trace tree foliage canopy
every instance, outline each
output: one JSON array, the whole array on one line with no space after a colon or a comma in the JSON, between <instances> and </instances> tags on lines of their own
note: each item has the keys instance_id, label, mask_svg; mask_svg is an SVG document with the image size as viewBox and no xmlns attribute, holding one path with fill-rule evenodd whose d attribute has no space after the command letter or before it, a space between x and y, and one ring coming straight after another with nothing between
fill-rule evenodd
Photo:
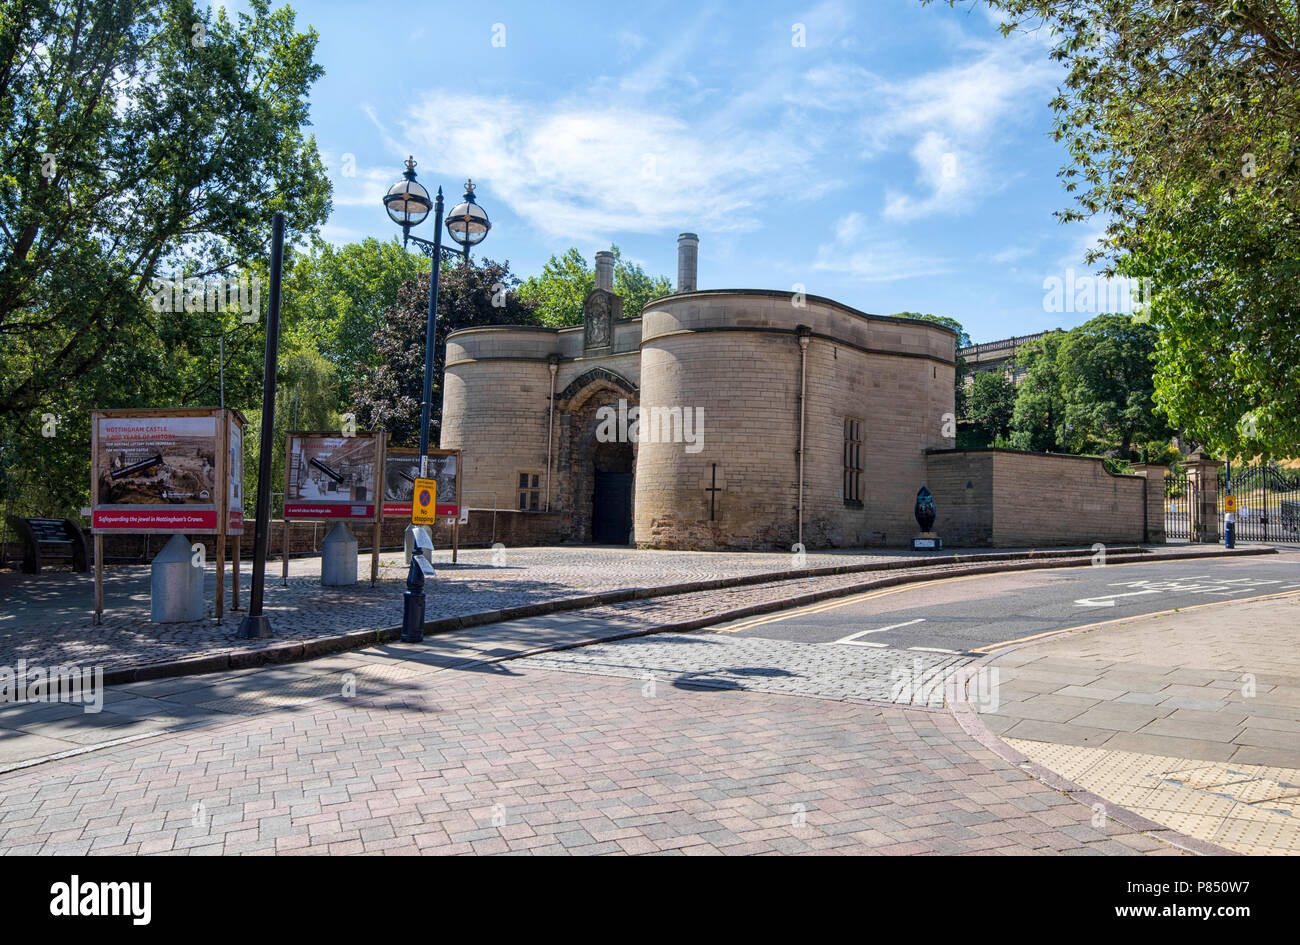
<instances>
[{"instance_id":1,"label":"tree foliage canopy","mask_svg":"<svg viewBox=\"0 0 1300 945\"><path fill-rule=\"evenodd\" d=\"M1155 399L1190 436L1227 455L1300 455L1300 358L1296 357L1300 320L1300 6L1286 0L986 0L1005 16L1004 34L1024 29L1051 29L1051 55L1068 70L1052 105L1056 113L1055 137L1067 146L1070 162L1059 175L1076 203L1058 214L1063 221L1101 218L1109 226L1088 260L1106 259L1108 270L1151 280L1155 297L1148 313L1160 331Z\"/></svg>"},{"instance_id":2,"label":"tree foliage canopy","mask_svg":"<svg viewBox=\"0 0 1300 945\"><path fill-rule=\"evenodd\" d=\"M1009 439L1012 447L1034 451L1085 454L1110 453L1129 460L1154 443L1163 449L1174 432L1154 403L1153 357L1158 340L1155 328L1124 315L1105 314L1067 332L1052 332L1027 344L1016 353L1015 367L1024 376L1016 389Z\"/></svg>"},{"instance_id":3,"label":"tree foliage canopy","mask_svg":"<svg viewBox=\"0 0 1300 945\"><path fill-rule=\"evenodd\" d=\"M570 248L561 256L551 256L540 275L530 277L519 286L518 292L522 300L536 311L541 324L551 327L560 327L581 324L583 317L583 302L595 284L595 272L576 248ZM623 260L618 246L610 246L615 258L614 277L614 291L623 298L623 315L628 318L638 317L647 301L673 293L672 283L666 276L649 277L640 265Z\"/></svg>"},{"instance_id":4,"label":"tree foliage canopy","mask_svg":"<svg viewBox=\"0 0 1300 945\"><path fill-rule=\"evenodd\" d=\"M310 233L328 216L330 189L313 140L307 133L309 87L323 72L313 59L317 35L295 30L293 12L256 0L234 20L183 0L18 0L0 7L0 180L0 493L8 497L23 488L24 500L48 510L74 508L85 501L89 410L94 407L213 404L216 400L219 339L226 336L228 402L240 403L257 371L260 324L246 325L224 306L154 310L155 281L178 275L211 279L252 271L266 255L272 212L284 210L291 235ZM45 414L56 418L58 432L52 439L39 436Z\"/></svg>"},{"instance_id":5,"label":"tree foliage canopy","mask_svg":"<svg viewBox=\"0 0 1300 945\"><path fill-rule=\"evenodd\" d=\"M361 375L353 399L359 426L388 429L394 446L414 447L419 443L427 312L429 301L429 274L425 272L402 285L396 303L384 312L384 323L376 338L378 363ZM472 264L444 264L440 274L434 360L430 442L436 445L439 439L446 338L453 330L492 325L525 325L538 323L532 303L514 290L519 284L518 278L510 274L508 264L485 259Z\"/></svg>"}]
</instances>

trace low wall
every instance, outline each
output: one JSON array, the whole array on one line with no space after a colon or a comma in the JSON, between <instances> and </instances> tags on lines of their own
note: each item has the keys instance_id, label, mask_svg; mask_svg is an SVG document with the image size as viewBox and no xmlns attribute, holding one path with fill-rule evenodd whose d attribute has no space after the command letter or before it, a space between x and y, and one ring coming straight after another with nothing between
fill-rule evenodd
<instances>
[{"instance_id":1,"label":"low wall","mask_svg":"<svg viewBox=\"0 0 1300 945\"><path fill-rule=\"evenodd\" d=\"M564 531L561 514L484 509L469 509L468 523L459 527L459 547L489 546L496 542L512 547L558 544ZM147 563L158 553L171 535L114 534L104 536L105 563ZM331 527L331 522L295 521L289 523L288 542L291 556L319 554L321 542ZM385 519L382 526L380 549L402 549L407 519ZM274 519L271 527L268 556L274 560L282 556L286 533L283 521ZM452 528L442 516L434 529L434 545L440 549L452 545ZM354 523L351 527L357 538L359 551L367 553L371 550L372 525ZM250 560L253 554L253 528L250 520L240 543L241 557ZM22 554L16 543L10 542L10 557ZM209 559L214 555L213 545L209 545ZM204 536L194 536L194 541L204 541ZM234 548L232 538L227 548Z\"/></svg>"},{"instance_id":2,"label":"low wall","mask_svg":"<svg viewBox=\"0 0 1300 945\"><path fill-rule=\"evenodd\" d=\"M1148 526L1148 483L1144 476L1119 476L1109 473L1100 459L999 449L927 450L928 486L934 496L937 513L935 530L949 546L1033 547L1148 541L1152 531ZM1163 508L1153 518L1163 520Z\"/></svg>"}]
</instances>

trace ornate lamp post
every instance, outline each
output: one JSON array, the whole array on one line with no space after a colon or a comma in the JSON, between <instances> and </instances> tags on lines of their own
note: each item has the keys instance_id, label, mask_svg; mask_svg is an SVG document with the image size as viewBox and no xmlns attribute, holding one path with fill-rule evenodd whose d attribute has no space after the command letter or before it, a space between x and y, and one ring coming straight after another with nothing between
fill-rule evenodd
<instances>
[{"instance_id":1,"label":"ornate lamp post","mask_svg":"<svg viewBox=\"0 0 1300 945\"><path fill-rule=\"evenodd\" d=\"M404 246L413 241L431 261L430 291L426 326L425 355L420 434L420 477L427 478L437 304L441 258L444 251L456 254L457 250L442 245L444 201L441 187L432 203L426 188L416 180L414 156L408 158L402 178L389 189L383 200L386 211L392 220L403 229ZM412 551L404 601L404 612L401 639L405 642L419 642L423 634L425 597L423 588L426 577L432 577L431 559L432 546L431 535L408 524L406 545ZM467 181L463 200L448 215L446 225L452 240L460 245L465 266L469 264L470 248L483 240L491 226L486 213L475 201L472 181ZM433 242L410 236L410 229L424 221L431 208L436 216Z\"/></svg>"},{"instance_id":2,"label":"ornate lamp post","mask_svg":"<svg viewBox=\"0 0 1300 945\"><path fill-rule=\"evenodd\" d=\"M408 158L402 178L391 187L382 200L391 219L402 228L405 245L413 241L431 261L431 285L427 321L420 436L421 476L426 478L428 471L428 445L431 410L433 361L440 262L443 252L458 253L454 248L442 246L443 210L443 194L439 186L435 200L431 201L427 189L417 181L413 156ZM452 240L460 245L465 265L469 262L470 248L483 240L491 226L486 213L475 201L473 181L467 181L463 201L452 209L445 222ZM435 214L435 236L432 242L410 235L410 228L419 224L428 216L431 208Z\"/></svg>"}]
</instances>

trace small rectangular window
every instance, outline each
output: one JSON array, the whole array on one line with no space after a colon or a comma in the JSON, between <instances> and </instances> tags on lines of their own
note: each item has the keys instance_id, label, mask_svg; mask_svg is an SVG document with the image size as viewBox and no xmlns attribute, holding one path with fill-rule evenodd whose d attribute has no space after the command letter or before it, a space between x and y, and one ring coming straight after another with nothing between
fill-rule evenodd
<instances>
[{"instance_id":1,"label":"small rectangular window","mask_svg":"<svg viewBox=\"0 0 1300 945\"><path fill-rule=\"evenodd\" d=\"M540 511L540 484L541 478L540 474L526 471L518 472L518 509L522 511Z\"/></svg>"},{"instance_id":2,"label":"small rectangular window","mask_svg":"<svg viewBox=\"0 0 1300 945\"><path fill-rule=\"evenodd\" d=\"M843 498L846 504L861 507L862 449L862 419L846 417L844 423L843 458Z\"/></svg>"}]
</instances>

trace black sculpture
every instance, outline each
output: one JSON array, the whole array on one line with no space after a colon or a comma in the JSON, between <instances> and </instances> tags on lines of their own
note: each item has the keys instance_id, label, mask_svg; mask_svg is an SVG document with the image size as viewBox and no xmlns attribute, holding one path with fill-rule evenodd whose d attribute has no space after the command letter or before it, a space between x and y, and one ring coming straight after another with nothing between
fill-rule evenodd
<instances>
[{"instance_id":1,"label":"black sculpture","mask_svg":"<svg viewBox=\"0 0 1300 945\"><path fill-rule=\"evenodd\" d=\"M936 517L936 512L932 494L924 485L918 492L914 512L915 518L922 533L930 533Z\"/></svg>"}]
</instances>

